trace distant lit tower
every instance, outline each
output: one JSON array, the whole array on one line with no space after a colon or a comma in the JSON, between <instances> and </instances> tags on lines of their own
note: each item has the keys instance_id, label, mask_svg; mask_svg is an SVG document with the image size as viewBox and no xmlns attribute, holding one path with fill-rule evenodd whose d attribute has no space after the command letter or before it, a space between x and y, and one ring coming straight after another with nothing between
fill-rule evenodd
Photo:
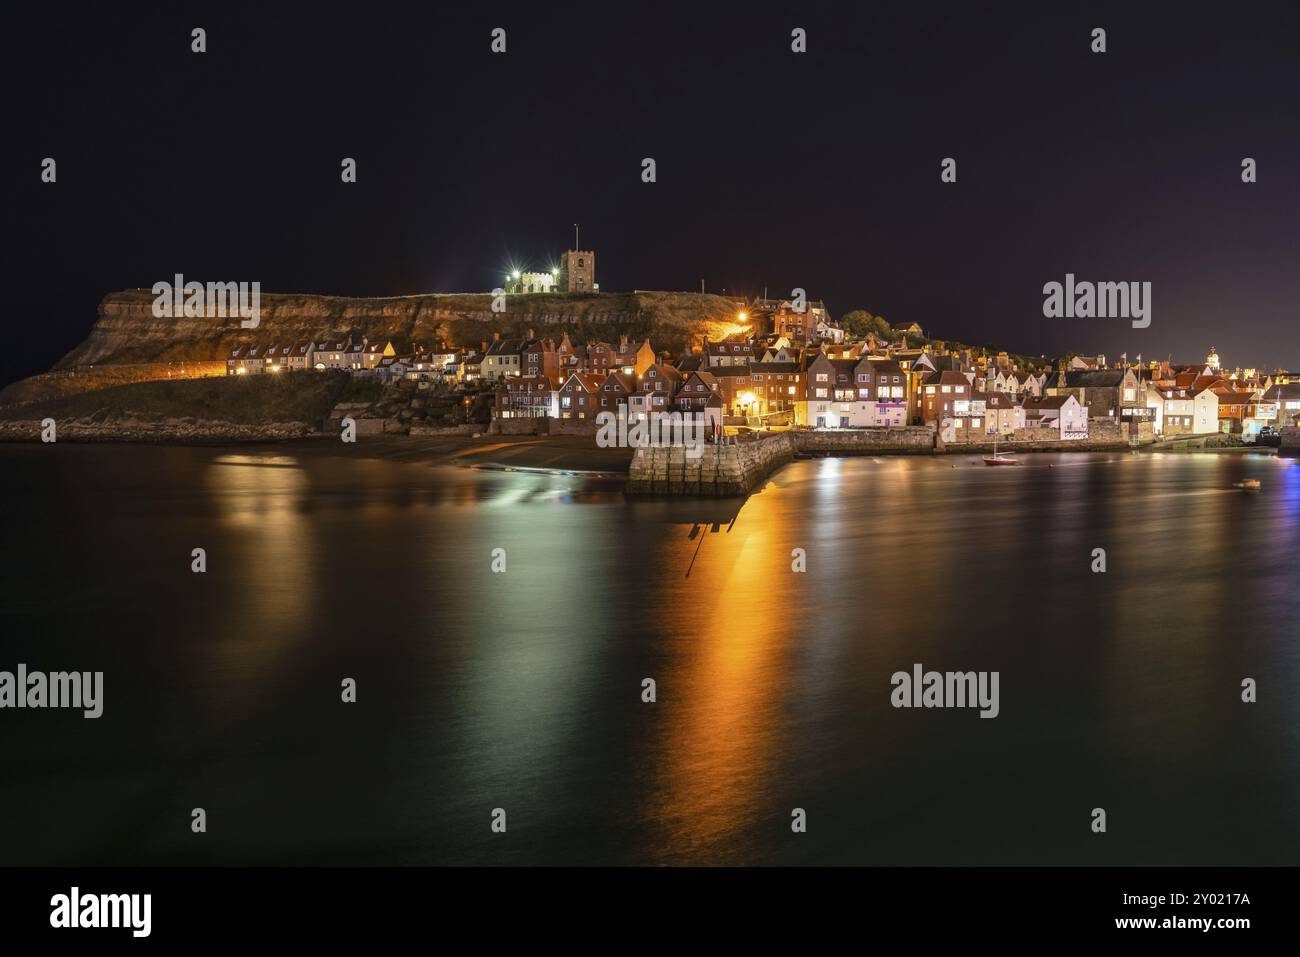
<instances>
[{"instance_id":1,"label":"distant lit tower","mask_svg":"<svg viewBox=\"0 0 1300 957\"><path fill-rule=\"evenodd\" d=\"M572 249L565 252L561 264L561 271L565 278L567 292L593 292L598 290L595 278L595 255L593 250Z\"/></svg>"},{"instance_id":2,"label":"distant lit tower","mask_svg":"<svg viewBox=\"0 0 1300 957\"><path fill-rule=\"evenodd\" d=\"M1218 373L1220 370L1220 357L1212 345L1210 351L1206 359L1206 364L1213 372Z\"/></svg>"}]
</instances>

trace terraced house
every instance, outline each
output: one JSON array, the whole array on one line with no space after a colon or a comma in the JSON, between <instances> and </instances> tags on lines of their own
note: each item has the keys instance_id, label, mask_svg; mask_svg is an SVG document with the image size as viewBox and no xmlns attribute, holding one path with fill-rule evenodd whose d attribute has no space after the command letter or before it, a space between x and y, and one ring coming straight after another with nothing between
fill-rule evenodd
<instances>
[{"instance_id":1,"label":"terraced house","mask_svg":"<svg viewBox=\"0 0 1300 957\"><path fill-rule=\"evenodd\" d=\"M494 340L485 348L480 369L480 377L486 381L494 381L508 375L520 375L522 367L521 356L525 344L523 340L515 339L502 339L499 333L494 333Z\"/></svg>"},{"instance_id":2,"label":"terraced house","mask_svg":"<svg viewBox=\"0 0 1300 957\"><path fill-rule=\"evenodd\" d=\"M514 418L559 417L559 401L557 384L553 378L542 375L503 378L497 381L494 414L500 418Z\"/></svg>"},{"instance_id":3,"label":"terraced house","mask_svg":"<svg viewBox=\"0 0 1300 957\"><path fill-rule=\"evenodd\" d=\"M969 404L973 391L972 376L968 378L967 374L951 370L931 373L922 380L920 409L922 421L927 424L938 424L944 420L969 415Z\"/></svg>"},{"instance_id":4,"label":"terraced house","mask_svg":"<svg viewBox=\"0 0 1300 957\"><path fill-rule=\"evenodd\" d=\"M584 420L589 419L593 421L599 408L598 403L601 386L604 382L605 374L593 372L571 372L559 391L559 415L560 419Z\"/></svg>"}]
</instances>

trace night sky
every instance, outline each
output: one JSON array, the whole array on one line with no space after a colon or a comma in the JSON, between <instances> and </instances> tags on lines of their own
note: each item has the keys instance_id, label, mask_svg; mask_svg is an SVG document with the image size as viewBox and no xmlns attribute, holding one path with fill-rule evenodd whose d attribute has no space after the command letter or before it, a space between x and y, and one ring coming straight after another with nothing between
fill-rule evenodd
<instances>
[{"instance_id":1,"label":"night sky","mask_svg":"<svg viewBox=\"0 0 1300 957\"><path fill-rule=\"evenodd\" d=\"M1223 4L1211 15L1173 4L1073 4L1064 13L979 3L786 4L570 4L352 5L351 11L173 3L148 14L115 4L41 8L9 23L4 66L11 243L0 381L45 370L88 333L104 293L184 275L202 281L260 281L264 291L372 295L489 290L509 263L540 268L571 244L573 222L594 250L603 290L674 289L783 294L800 285L838 316L855 307L924 326L933 335L1039 355L1071 350L1198 361L1213 344L1227 365L1300 366L1300 15L1295 4ZM1069 272L1084 280L1153 282L1153 324L1143 331L1120 319L1043 319L1042 285ZM807 29L809 53L790 53L790 30ZM940 183L940 160L958 159L958 183ZM1108 53L1090 53L1090 30L1107 28ZM190 53L190 29L207 29L208 53ZM58 160L58 183L40 183L42 157ZM492 55L489 32L507 28L508 53ZM358 183L340 183L340 161L358 159ZM658 183L641 183L641 158L656 158ZM1240 182L1244 156L1258 160L1258 183Z\"/></svg>"}]
</instances>

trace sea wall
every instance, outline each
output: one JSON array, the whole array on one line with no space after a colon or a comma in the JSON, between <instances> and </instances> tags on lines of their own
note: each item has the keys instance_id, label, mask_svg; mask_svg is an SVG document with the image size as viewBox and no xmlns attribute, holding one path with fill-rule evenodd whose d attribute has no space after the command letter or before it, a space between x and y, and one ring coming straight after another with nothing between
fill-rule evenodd
<instances>
[{"instance_id":1,"label":"sea wall","mask_svg":"<svg viewBox=\"0 0 1300 957\"><path fill-rule=\"evenodd\" d=\"M812 430L799 430L788 433L794 436L797 451L841 455L892 453L928 453L933 451L935 446L935 433L932 428L921 426L824 431Z\"/></svg>"},{"instance_id":2,"label":"sea wall","mask_svg":"<svg viewBox=\"0 0 1300 957\"><path fill-rule=\"evenodd\" d=\"M484 431L484 427L475 423L447 426L438 426L415 423L410 423L408 434L413 437L471 436L480 434Z\"/></svg>"},{"instance_id":3,"label":"sea wall","mask_svg":"<svg viewBox=\"0 0 1300 957\"><path fill-rule=\"evenodd\" d=\"M629 494L652 494L718 496L745 495L752 491L775 470L793 458L796 446L793 433L777 433L727 445L704 445L701 450L684 447L654 447L637 449L633 457L625 490Z\"/></svg>"},{"instance_id":4,"label":"sea wall","mask_svg":"<svg viewBox=\"0 0 1300 957\"><path fill-rule=\"evenodd\" d=\"M552 420L546 417L524 417L522 418L494 418L489 427L489 434L513 436L524 435L549 435L549 424Z\"/></svg>"},{"instance_id":5,"label":"sea wall","mask_svg":"<svg viewBox=\"0 0 1300 957\"><path fill-rule=\"evenodd\" d=\"M489 434L516 436L521 435L588 436L595 437L599 431L599 425L594 419L564 419L544 417L524 417L508 419L494 418L487 430Z\"/></svg>"},{"instance_id":6,"label":"sea wall","mask_svg":"<svg viewBox=\"0 0 1300 957\"><path fill-rule=\"evenodd\" d=\"M637 449L632 461L626 491L630 494L653 494L719 496L747 494L760 486L765 479L798 454L839 455L910 454L935 454L936 432L927 426L852 430L801 430L741 437L735 444L705 446L702 454L692 459L685 448L656 447ZM1049 438L1057 433L1050 430L1017 430L1034 434L1019 442L998 441L1000 450L1067 451L1091 451L1128 448L1126 424L1105 422L1090 431L1089 440L1065 441ZM992 450L991 437L989 443L948 445L947 451L957 454Z\"/></svg>"},{"instance_id":7,"label":"sea wall","mask_svg":"<svg viewBox=\"0 0 1300 957\"><path fill-rule=\"evenodd\" d=\"M595 436L600 429L595 420L553 419L549 423L549 434L554 435Z\"/></svg>"},{"instance_id":8,"label":"sea wall","mask_svg":"<svg viewBox=\"0 0 1300 957\"><path fill-rule=\"evenodd\" d=\"M1088 439L1061 440L1057 430L1048 428L1017 428L1011 434L997 437L997 449L1005 451L1108 451L1130 447L1129 423L1107 419L1090 419ZM990 451L994 448L994 437L978 431L974 436L966 434L972 430L961 430L961 440L942 443L937 451L963 453ZM1142 423L1135 433L1139 442L1149 443L1154 439L1150 423Z\"/></svg>"}]
</instances>

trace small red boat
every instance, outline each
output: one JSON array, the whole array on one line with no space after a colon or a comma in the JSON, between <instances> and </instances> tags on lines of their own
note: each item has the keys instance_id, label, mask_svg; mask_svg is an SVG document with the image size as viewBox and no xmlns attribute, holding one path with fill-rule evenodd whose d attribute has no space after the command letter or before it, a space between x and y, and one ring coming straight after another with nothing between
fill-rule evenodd
<instances>
[{"instance_id":1,"label":"small red boat","mask_svg":"<svg viewBox=\"0 0 1300 957\"><path fill-rule=\"evenodd\" d=\"M1020 464L1018 460L1006 453L998 453L996 441L993 455L988 457L984 457L983 461L986 466L1014 466Z\"/></svg>"}]
</instances>

